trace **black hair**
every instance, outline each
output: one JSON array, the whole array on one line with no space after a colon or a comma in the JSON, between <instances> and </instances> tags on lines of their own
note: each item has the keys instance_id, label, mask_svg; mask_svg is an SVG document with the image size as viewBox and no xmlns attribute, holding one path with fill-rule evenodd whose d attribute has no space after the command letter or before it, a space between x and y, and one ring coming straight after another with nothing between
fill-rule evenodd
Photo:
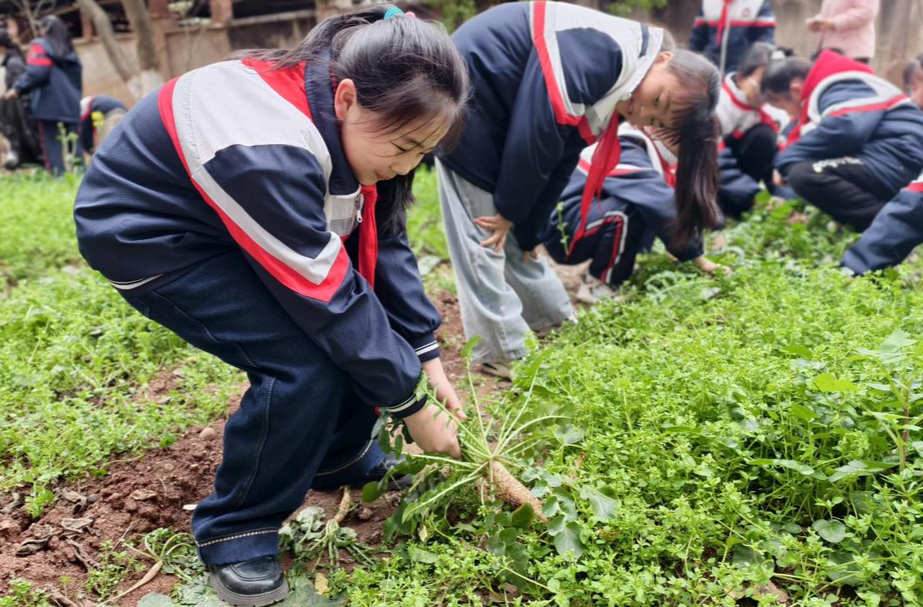
<instances>
[{"instance_id":1,"label":"black hair","mask_svg":"<svg viewBox=\"0 0 923 607\"><path fill-rule=\"evenodd\" d=\"M912 60L908 62L903 71L903 81L905 88L909 88L913 82L913 80L920 77L918 73L923 67L923 54L920 54Z\"/></svg>"},{"instance_id":2,"label":"black hair","mask_svg":"<svg viewBox=\"0 0 923 607\"><path fill-rule=\"evenodd\" d=\"M3 28L5 29L0 29L0 48L4 48L9 49L14 47L15 45L7 29Z\"/></svg>"},{"instance_id":3,"label":"black hair","mask_svg":"<svg viewBox=\"0 0 923 607\"><path fill-rule=\"evenodd\" d=\"M675 197L677 212L673 237L678 246L682 246L705 230L717 227L720 221L720 214L716 205L718 186L718 164L717 160L718 128L715 113L720 91L720 78L717 68L703 56L686 50L675 50L667 68L680 82L682 90L676 93L673 102L675 123L672 127L658 130L658 134L669 143L679 148Z\"/></svg>"},{"instance_id":4,"label":"black hair","mask_svg":"<svg viewBox=\"0 0 923 607\"><path fill-rule=\"evenodd\" d=\"M745 78L750 76L759 69L767 67L771 61L776 60L776 57L783 58L791 56L793 53L791 49L777 47L770 43L764 42L754 42L749 48L738 66L737 74Z\"/></svg>"},{"instance_id":5,"label":"black hair","mask_svg":"<svg viewBox=\"0 0 923 607\"><path fill-rule=\"evenodd\" d=\"M39 29L41 33L41 37L50 45L55 55L61 57L65 57L71 54L74 50L70 33L66 24L58 17L54 15L50 15L41 19L39 23Z\"/></svg>"},{"instance_id":6,"label":"black hair","mask_svg":"<svg viewBox=\"0 0 923 607\"><path fill-rule=\"evenodd\" d=\"M331 76L335 83L348 79L354 81L359 105L377 116L381 130L395 131L418 120L427 119L434 123L444 119L451 127L439 145L443 149L452 145L460 135L469 93L467 66L442 24L403 15L384 18L394 5L380 4L354 13L333 17L316 26L298 46L291 50L259 50L234 53L231 58L253 58L271 62L277 68L291 67L306 61L330 63ZM403 228L405 208L412 202L413 173L377 183L378 199L376 217L385 234L392 234Z\"/></svg>"},{"instance_id":7,"label":"black hair","mask_svg":"<svg viewBox=\"0 0 923 607\"><path fill-rule=\"evenodd\" d=\"M799 57L788 57L771 61L766 70L761 81L761 90L764 94L768 92L779 94L785 94L789 92L792 81L797 78L805 79L812 68L812 62Z\"/></svg>"}]
</instances>

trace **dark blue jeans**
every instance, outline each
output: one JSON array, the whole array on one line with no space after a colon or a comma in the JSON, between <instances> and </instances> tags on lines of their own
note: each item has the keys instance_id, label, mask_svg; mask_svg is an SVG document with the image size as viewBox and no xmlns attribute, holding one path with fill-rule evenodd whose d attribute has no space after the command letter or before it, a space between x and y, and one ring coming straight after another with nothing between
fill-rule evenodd
<instances>
[{"instance_id":1,"label":"dark blue jeans","mask_svg":"<svg viewBox=\"0 0 923 607\"><path fill-rule=\"evenodd\" d=\"M291 318L262 283L241 252L235 249L206 261L171 282L140 295L122 294L134 308L199 348L246 372L251 383L238 409L225 426L223 460L217 472L213 493L203 500L194 511L192 526L201 559L207 564L233 563L277 553L278 531L283 521L301 505L309 488L333 488L362 476L382 461L383 455L370 435L376 419L373 408L357 399L349 379Z\"/></svg>"}]
</instances>

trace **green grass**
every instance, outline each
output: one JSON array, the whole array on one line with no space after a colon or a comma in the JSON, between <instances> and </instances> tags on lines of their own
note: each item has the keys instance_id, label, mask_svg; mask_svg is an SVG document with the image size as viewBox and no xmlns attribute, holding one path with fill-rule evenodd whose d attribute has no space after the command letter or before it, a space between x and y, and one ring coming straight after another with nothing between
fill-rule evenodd
<instances>
[{"instance_id":1,"label":"green grass","mask_svg":"<svg viewBox=\"0 0 923 607\"><path fill-rule=\"evenodd\" d=\"M787 593L791 605L917 605L923 593L923 431L918 427L923 411L923 342L923 294L916 265L857 280L848 279L834 265L852 236L829 227L819 215L806 226L787 226L782 213L756 212L748 221L729 230L735 275L715 281L651 255L625 292L626 303L597 306L521 366L515 389L493 412L502 417L532 387L533 414L568 414L572 428L551 428L523 477L544 500L551 526L520 529L494 505L481 506L473 490L460 492L448 510L441 509L408 530L397 554L431 553L426 559L390 559L372 571L355 572L340 586L356 605L473 604L472 595L484 596L513 581L527 592L522 604L593 605L643 605L736 604L735 593L757 595L770 582ZM903 421L893 382L903 383L914 396L909 424ZM894 439L906 427L909 434L904 470ZM457 555L458 566L439 556L445 552ZM459 581L465 566L477 573Z\"/></svg>"},{"instance_id":2,"label":"green grass","mask_svg":"<svg viewBox=\"0 0 923 607\"><path fill-rule=\"evenodd\" d=\"M241 376L214 358L197 352L178 338L135 312L103 279L78 260L71 208L78 181L67 177L59 181L16 176L3 178L5 191L11 192L0 205L0 245L8 271L16 282L5 292L0 311L0 480L0 491L24 485L31 494L29 508L37 516L52 498L46 487L60 478L73 478L86 473L104 474L106 460L114 454L170 443L183 428L220 417ZM175 374L176 390L156 403L145 395L144 386L160 371Z\"/></svg>"},{"instance_id":3,"label":"green grass","mask_svg":"<svg viewBox=\"0 0 923 607\"><path fill-rule=\"evenodd\" d=\"M72 212L74 195L79 184L78 178L69 174L58 180L48 179L42 172L31 176L17 173L0 176L0 188L4 192L0 199L0 279L8 283L42 274L49 270L80 260L76 245Z\"/></svg>"},{"instance_id":4,"label":"green grass","mask_svg":"<svg viewBox=\"0 0 923 607\"><path fill-rule=\"evenodd\" d=\"M797 605L918 605L923 594L923 446L921 382L923 378L923 295L919 262L862 279L848 279L835 266L853 237L815 212L807 226L786 224L789 208L772 212L759 210L727 232L730 247L717 257L735 269L730 278L710 279L657 253L646 255L618 304L597 305L523 363L516 383L490 410L499 418L530 394L530 415L567 414L568 424L540 429L538 446L526 456L523 479L544 502L551 524L545 528L465 490L406 529L391 522L384 531L399 538L391 556L372 568L330 573L331 593L346 593L352 606L480 605L487 599L510 605L735 605L737 593L757 594L771 581ZM77 181L13 177L0 208L0 252L9 281L0 314L0 491L23 485L30 491L29 509L37 516L54 496L47 489L60 479L103 473L114 454L170 443L181 429L220 416L241 376L138 315L98 276L77 260L70 208ZM447 258L433 175L422 171L417 182L418 204L409 214L410 239L419 257ZM165 399L149 400L143 386L162 370L174 371L178 387ZM19 583L0 605L47 604L37 592ZM446 263L426 277L431 290L444 288ZM93 591L106 594L109 576L101 577Z\"/></svg>"}]
</instances>

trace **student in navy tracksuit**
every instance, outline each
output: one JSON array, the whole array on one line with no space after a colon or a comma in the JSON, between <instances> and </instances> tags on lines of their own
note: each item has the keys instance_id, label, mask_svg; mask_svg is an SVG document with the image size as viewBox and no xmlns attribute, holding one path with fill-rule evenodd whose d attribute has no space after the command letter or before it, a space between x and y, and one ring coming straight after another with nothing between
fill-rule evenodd
<instances>
[{"instance_id":1,"label":"student in navy tracksuit","mask_svg":"<svg viewBox=\"0 0 923 607\"><path fill-rule=\"evenodd\" d=\"M779 149L780 133L790 121L786 112L763 102L760 87L762 77L776 49L772 44L757 41L749 49L740 64L738 71L725 76L716 112L722 136L722 149L719 155L720 181L718 202L725 215L736 217L752 208L755 196L761 189L761 182L773 190L772 177L774 161Z\"/></svg>"},{"instance_id":2,"label":"student in navy tracksuit","mask_svg":"<svg viewBox=\"0 0 923 607\"><path fill-rule=\"evenodd\" d=\"M32 41L27 59L27 71L7 93L6 98L11 99L30 93L30 116L39 123L46 168L52 174L59 175L66 170L64 148L70 149L73 144L62 140L61 131L66 135L76 134L79 126L82 84L81 79L82 67L75 51L66 25L57 16L47 16L39 22L42 37ZM80 142L78 137L73 157L78 159L82 157Z\"/></svg>"},{"instance_id":3,"label":"student in navy tracksuit","mask_svg":"<svg viewBox=\"0 0 923 607\"><path fill-rule=\"evenodd\" d=\"M464 62L441 26L402 16L398 9L378 4L359 13L334 17L315 27L295 51L248 52L179 77L139 103L99 149L78 193L75 212L80 253L139 311L200 348L247 372L251 386L225 428L223 460L212 493L194 510L193 529L198 549L220 598L236 605L267 605L288 593L276 557L280 524L301 505L307 489L354 485L381 478L389 465L370 436L378 408L402 419L423 450L460 455L453 425L418 389L422 371L452 410L461 406L443 371L433 333L441 320L425 294L403 227L403 208L411 198L412 171L425 154L460 127L468 86Z\"/></svg>"},{"instance_id":4,"label":"student in navy tracksuit","mask_svg":"<svg viewBox=\"0 0 923 607\"><path fill-rule=\"evenodd\" d=\"M116 98L104 95L85 97L80 103L80 132L83 149L87 153L92 155L98 147L119 123L127 111L126 105Z\"/></svg>"},{"instance_id":5,"label":"student in navy tracksuit","mask_svg":"<svg viewBox=\"0 0 923 607\"><path fill-rule=\"evenodd\" d=\"M543 244L555 262L571 265L590 260L589 279L585 279L578 297L587 303L616 294L610 287L618 287L632 275L637 254L649 247L655 237L660 238L673 256L681 262L693 260L700 269L712 274L717 266L704 257L700 238L695 238L682 246L674 246L673 231L677 217L674 203L675 167L676 158L667 147L628 124L622 124L619 130L621 153L619 164L607 174L599 201L592 204L584 237L573 248L569 246L580 223L580 202L592 164L594 146L588 147L581 155L580 161L561 197L561 202L553 212L543 237Z\"/></svg>"},{"instance_id":6,"label":"student in navy tracksuit","mask_svg":"<svg viewBox=\"0 0 923 607\"><path fill-rule=\"evenodd\" d=\"M556 327L573 314L567 293L549 265L534 254L547 222L586 145L600 140L582 203L582 221L574 240L581 239L594 193L599 192L608 169L618 164L618 122L623 118L639 126L663 130L664 137L682 140L678 171L677 203L685 230L679 240L688 240L695 229L714 224L718 212L713 201L717 178L714 114L719 85L717 71L702 57L686 51L674 51L663 30L564 2L503 3L462 24L453 37L467 62L473 83L473 104L460 141L453 151L436 158L441 200L466 337L482 336L472 355L488 372L508 377L510 362L525 356L525 333Z\"/></svg>"},{"instance_id":7,"label":"student in navy tracksuit","mask_svg":"<svg viewBox=\"0 0 923 607\"><path fill-rule=\"evenodd\" d=\"M923 243L923 173L917 179L906 187L884 206L861 237L844 255L842 265L859 274L900 264L911 252L914 248ZM913 60L904 71L904 85L915 105L923 109L923 54Z\"/></svg>"},{"instance_id":8,"label":"student in navy tracksuit","mask_svg":"<svg viewBox=\"0 0 923 607\"><path fill-rule=\"evenodd\" d=\"M739 62L753 43L758 41L774 43L775 21L770 0L703 0L694 23L688 49L705 54L720 70L722 75L736 70Z\"/></svg>"},{"instance_id":9,"label":"student in navy tracksuit","mask_svg":"<svg viewBox=\"0 0 923 607\"><path fill-rule=\"evenodd\" d=\"M866 229L884 205L923 170L923 113L896 87L874 75L868 66L831 51L823 51L813 65L801 59L791 58L771 62L760 84L768 102L790 113L797 124L788 137L788 146L776 158L776 183L786 181L796 193L837 220L861 231Z\"/></svg>"}]
</instances>

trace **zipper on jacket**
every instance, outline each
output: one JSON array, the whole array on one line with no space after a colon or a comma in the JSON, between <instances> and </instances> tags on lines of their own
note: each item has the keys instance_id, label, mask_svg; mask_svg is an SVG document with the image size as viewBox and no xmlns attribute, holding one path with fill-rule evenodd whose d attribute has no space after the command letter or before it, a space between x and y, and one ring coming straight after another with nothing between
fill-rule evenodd
<instances>
[{"instance_id":1,"label":"zipper on jacket","mask_svg":"<svg viewBox=\"0 0 923 607\"><path fill-rule=\"evenodd\" d=\"M362 224L362 208L363 210L362 194L361 193L356 196L355 201L356 210L357 216L357 223Z\"/></svg>"}]
</instances>

